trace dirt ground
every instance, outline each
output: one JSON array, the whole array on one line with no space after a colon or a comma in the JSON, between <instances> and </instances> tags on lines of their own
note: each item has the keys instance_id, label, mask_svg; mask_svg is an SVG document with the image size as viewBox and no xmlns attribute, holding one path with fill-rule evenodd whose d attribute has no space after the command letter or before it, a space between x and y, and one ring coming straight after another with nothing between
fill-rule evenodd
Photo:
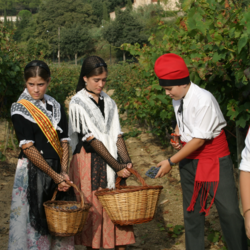
<instances>
[{"instance_id":1,"label":"dirt ground","mask_svg":"<svg viewBox=\"0 0 250 250\"><path fill-rule=\"evenodd\" d=\"M182 205L182 193L178 166L174 167L170 174L160 179L151 179L145 176L147 169L170 156L175 152L170 148L163 148L155 138L151 134L143 132L137 137L130 137L126 142L134 167L141 175L149 185L162 185L164 188L161 194L158 206L154 220L150 222L134 226L134 230L136 238L136 243L126 248L129 250L183 250L185 249L185 241ZM7 250L8 241L9 219L11 195L18 153L8 148L6 156L6 161L0 161L0 249ZM206 250L212 250L225 249L221 234L221 230L215 206L213 206L209 215L206 219L206 225L205 238ZM3 146L5 139L5 123L0 120L0 147ZM136 186L140 185L135 177L133 176L128 179L127 184L131 186ZM135 128L129 128L125 127L122 132L129 132ZM76 246L76 250L85 250L84 246Z\"/></svg>"}]
</instances>

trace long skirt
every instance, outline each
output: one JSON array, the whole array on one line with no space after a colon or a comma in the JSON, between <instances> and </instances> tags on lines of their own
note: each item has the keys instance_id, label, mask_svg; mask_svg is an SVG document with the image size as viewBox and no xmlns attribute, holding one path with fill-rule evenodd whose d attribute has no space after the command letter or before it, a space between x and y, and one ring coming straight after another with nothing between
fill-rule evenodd
<instances>
[{"instance_id":1,"label":"long skirt","mask_svg":"<svg viewBox=\"0 0 250 250\"><path fill-rule=\"evenodd\" d=\"M93 206L90 209L89 214L82 232L75 236L75 245L82 245L98 249L101 247L107 249L112 249L116 247L114 246L126 245L135 243L135 240L132 226L122 226L114 225L105 211L102 206L95 194L96 191L91 191L91 153L86 153L83 147L82 148L80 154L76 154L74 155L70 165L69 175L74 184L78 186L84 194L85 200ZM81 198L76 194L78 200Z\"/></svg>"},{"instance_id":2,"label":"long skirt","mask_svg":"<svg viewBox=\"0 0 250 250\"><path fill-rule=\"evenodd\" d=\"M28 169L27 167L29 163L27 159L19 159L18 161L12 194L11 210L10 215L9 243L8 248L10 250L52 250L74 250L74 237L56 237L49 235L42 235L37 232L30 224L29 211L29 204L27 199L28 177Z\"/></svg>"}]
</instances>

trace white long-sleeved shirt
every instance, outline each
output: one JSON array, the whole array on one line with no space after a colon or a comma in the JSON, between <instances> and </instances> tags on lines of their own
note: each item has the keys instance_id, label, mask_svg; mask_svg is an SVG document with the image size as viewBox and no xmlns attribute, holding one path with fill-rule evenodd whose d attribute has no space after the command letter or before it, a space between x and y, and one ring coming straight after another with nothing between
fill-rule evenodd
<instances>
[{"instance_id":1,"label":"white long-sleeved shirt","mask_svg":"<svg viewBox=\"0 0 250 250\"><path fill-rule=\"evenodd\" d=\"M174 100L172 101L179 130L181 137L181 141L188 142L194 138L207 139L213 139L219 135L223 127L225 127L227 124L221 111L218 103L213 95L208 91L191 82L191 86L183 99L183 113L179 115L178 111L180 104L181 100Z\"/></svg>"}]
</instances>

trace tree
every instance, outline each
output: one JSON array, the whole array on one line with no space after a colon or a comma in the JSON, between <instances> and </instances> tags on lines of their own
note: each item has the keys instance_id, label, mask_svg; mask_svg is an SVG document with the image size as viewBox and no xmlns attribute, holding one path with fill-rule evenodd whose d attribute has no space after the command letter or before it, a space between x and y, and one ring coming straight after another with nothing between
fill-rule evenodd
<instances>
[{"instance_id":1,"label":"tree","mask_svg":"<svg viewBox=\"0 0 250 250\"><path fill-rule=\"evenodd\" d=\"M107 6L105 2L103 2L103 20L108 21L109 19L108 13Z\"/></svg>"},{"instance_id":2,"label":"tree","mask_svg":"<svg viewBox=\"0 0 250 250\"><path fill-rule=\"evenodd\" d=\"M110 12L116 11L114 10L118 7L120 8L125 6L127 2L127 0L110 0L106 1L109 13Z\"/></svg>"},{"instance_id":3,"label":"tree","mask_svg":"<svg viewBox=\"0 0 250 250\"><path fill-rule=\"evenodd\" d=\"M29 26L32 19L32 13L30 11L26 10L23 10L19 12L17 16L18 22L16 24L17 29L16 30L14 35L14 39L17 41L27 41L27 37L26 39L24 39L26 31L27 31ZM34 34L28 34L31 36Z\"/></svg>"},{"instance_id":4,"label":"tree","mask_svg":"<svg viewBox=\"0 0 250 250\"><path fill-rule=\"evenodd\" d=\"M75 59L75 64L77 64L77 59L79 54L81 55L85 55L89 53L94 50L93 40L89 33L88 28L79 24L74 24L69 28L63 28L61 32L61 43L60 43L62 55L67 56L71 59L72 55L74 55Z\"/></svg>"},{"instance_id":5,"label":"tree","mask_svg":"<svg viewBox=\"0 0 250 250\"><path fill-rule=\"evenodd\" d=\"M4 26L8 25L7 24L7 19L6 8L4 11Z\"/></svg>"},{"instance_id":6,"label":"tree","mask_svg":"<svg viewBox=\"0 0 250 250\"><path fill-rule=\"evenodd\" d=\"M133 5L132 4L132 0L127 0L127 4L126 7L131 10L132 10Z\"/></svg>"},{"instance_id":7,"label":"tree","mask_svg":"<svg viewBox=\"0 0 250 250\"><path fill-rule=\"evenodd\" d=\"M123 44L126 43L134 44L137 43L141 45L147 42L147 38L149 37L144 34L144 28L131 13L129 9L127 9L124 11L119 10L118 9L116 18L109 26L105 27L103 33L104 39L106 39L109 43L119 47ZM125 61L125 51L123 54Z\"/></svg>"},{"instance_id":8,"label":"tree","mask_svg":"<svg viewBox=\"0 0 250 250\"><path fill-rule=\"evenodd\" d=\"M77 23L81 25L88 25L89 28L93 27L97 20L97 17L93 14L93 10L90 4L85 3L80 0L52 0L54 1L47 0L40 5L39 11L37 17L37 29L36 36L42 39L49 39L50 44L52 41L57 42L58 38L58 27L62 27L69 28L74 24L72 23ZM47 29L49 32L49 38L48 36Z\"/></svg>"},{"instance_id":9,"label":"tree","mask_svg":"<svg viewBox=\"0 0 250 250\"><path fill-rule=\"evenodd\" d=\"M27 55L31 56L27 59L31 60L33 60L35 59L39 56L48 56L49 52L49 44L46 40L30 38L27 43L27 49L26 47Z\"/></svg>"},{"instance_id":10,"label":"tree","mask_svg":"<svg viewBox=\"0 0 250 250\"><path fill-rule=\"evenodd\" d=\"M0 22L0 59L1 57L0 64L0 117L6 118L10 118L10 108L12 103L15 102L23 89L23 73L21 63L23 63L23 59L20 55L21 53L16 46L12 39L11 31L4 26Z\"/></svg>"},{"instance_id":11,"label":"tree","mask_svg":"<svg viewBox=\"0 0 250 250\"><path fill-rule=\"evenodd\" d=\"M13 8L14 0L6 0L8 1L4 0L0 0L0 10L1 10L5 13L6 10L9 10Z\"/></svg>"}]
</instances>

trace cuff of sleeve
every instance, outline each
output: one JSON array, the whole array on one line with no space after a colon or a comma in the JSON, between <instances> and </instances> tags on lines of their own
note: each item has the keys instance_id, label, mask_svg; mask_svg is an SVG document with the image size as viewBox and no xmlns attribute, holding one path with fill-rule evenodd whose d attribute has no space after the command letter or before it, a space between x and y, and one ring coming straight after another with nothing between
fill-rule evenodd
<instances>
[{"instance_id":1,"label":"cuff of sleeve","mask_svg":"<svg viewBox=\"0 0 250 250\"><path fill-rule=\"evenodd\" d=\"M20 149L21 147L21 146L31 142L34 144L34 141L30 140L21 140L19 144Z\"/></svg>"},{"instance_id":2,"label":"cuff of sleeve","mask_svg":"<svg viewBox=\"0 0 250 250\"><path fill-rule=\"evenodd\" d=\"M72 140L69 138L63 138L59 141L63 142L61 141L66 141L70 142Z\"/></svg>"},{"instance_id":3,"label":"cuff of sleeve","mask_svg":"<svg viewBox=\"0 0 250 250\"><path fill-rule=\"evenodd\" d=\"M88 138L94 136L92 133L89 133L85 135L82 139L82 141L86 141L87 139Z\"/></svg>"},{"instance_id":4,"label":"cuff of sleeve","mask_svg":"<svg viewBox=\"0 0 250 250\"><path fill-rule=\"evenodd\" d=\"M242 160L240 164L239 170L241 171L250 172L250 163L248 161Z\"/></svg>"},{"instance_id":5,"label":"cuff of sleeve","mask_svg":"<svg viewBox=\"0 0 250 250\"><path fill-rule=\"evenodd\" d=\"M191 135L192 138L207 139L212 139L213 137L213 133L211 132L205 132L198 129L200 128L194 128L194 131Z\"/></svg>"}]
</instances>

